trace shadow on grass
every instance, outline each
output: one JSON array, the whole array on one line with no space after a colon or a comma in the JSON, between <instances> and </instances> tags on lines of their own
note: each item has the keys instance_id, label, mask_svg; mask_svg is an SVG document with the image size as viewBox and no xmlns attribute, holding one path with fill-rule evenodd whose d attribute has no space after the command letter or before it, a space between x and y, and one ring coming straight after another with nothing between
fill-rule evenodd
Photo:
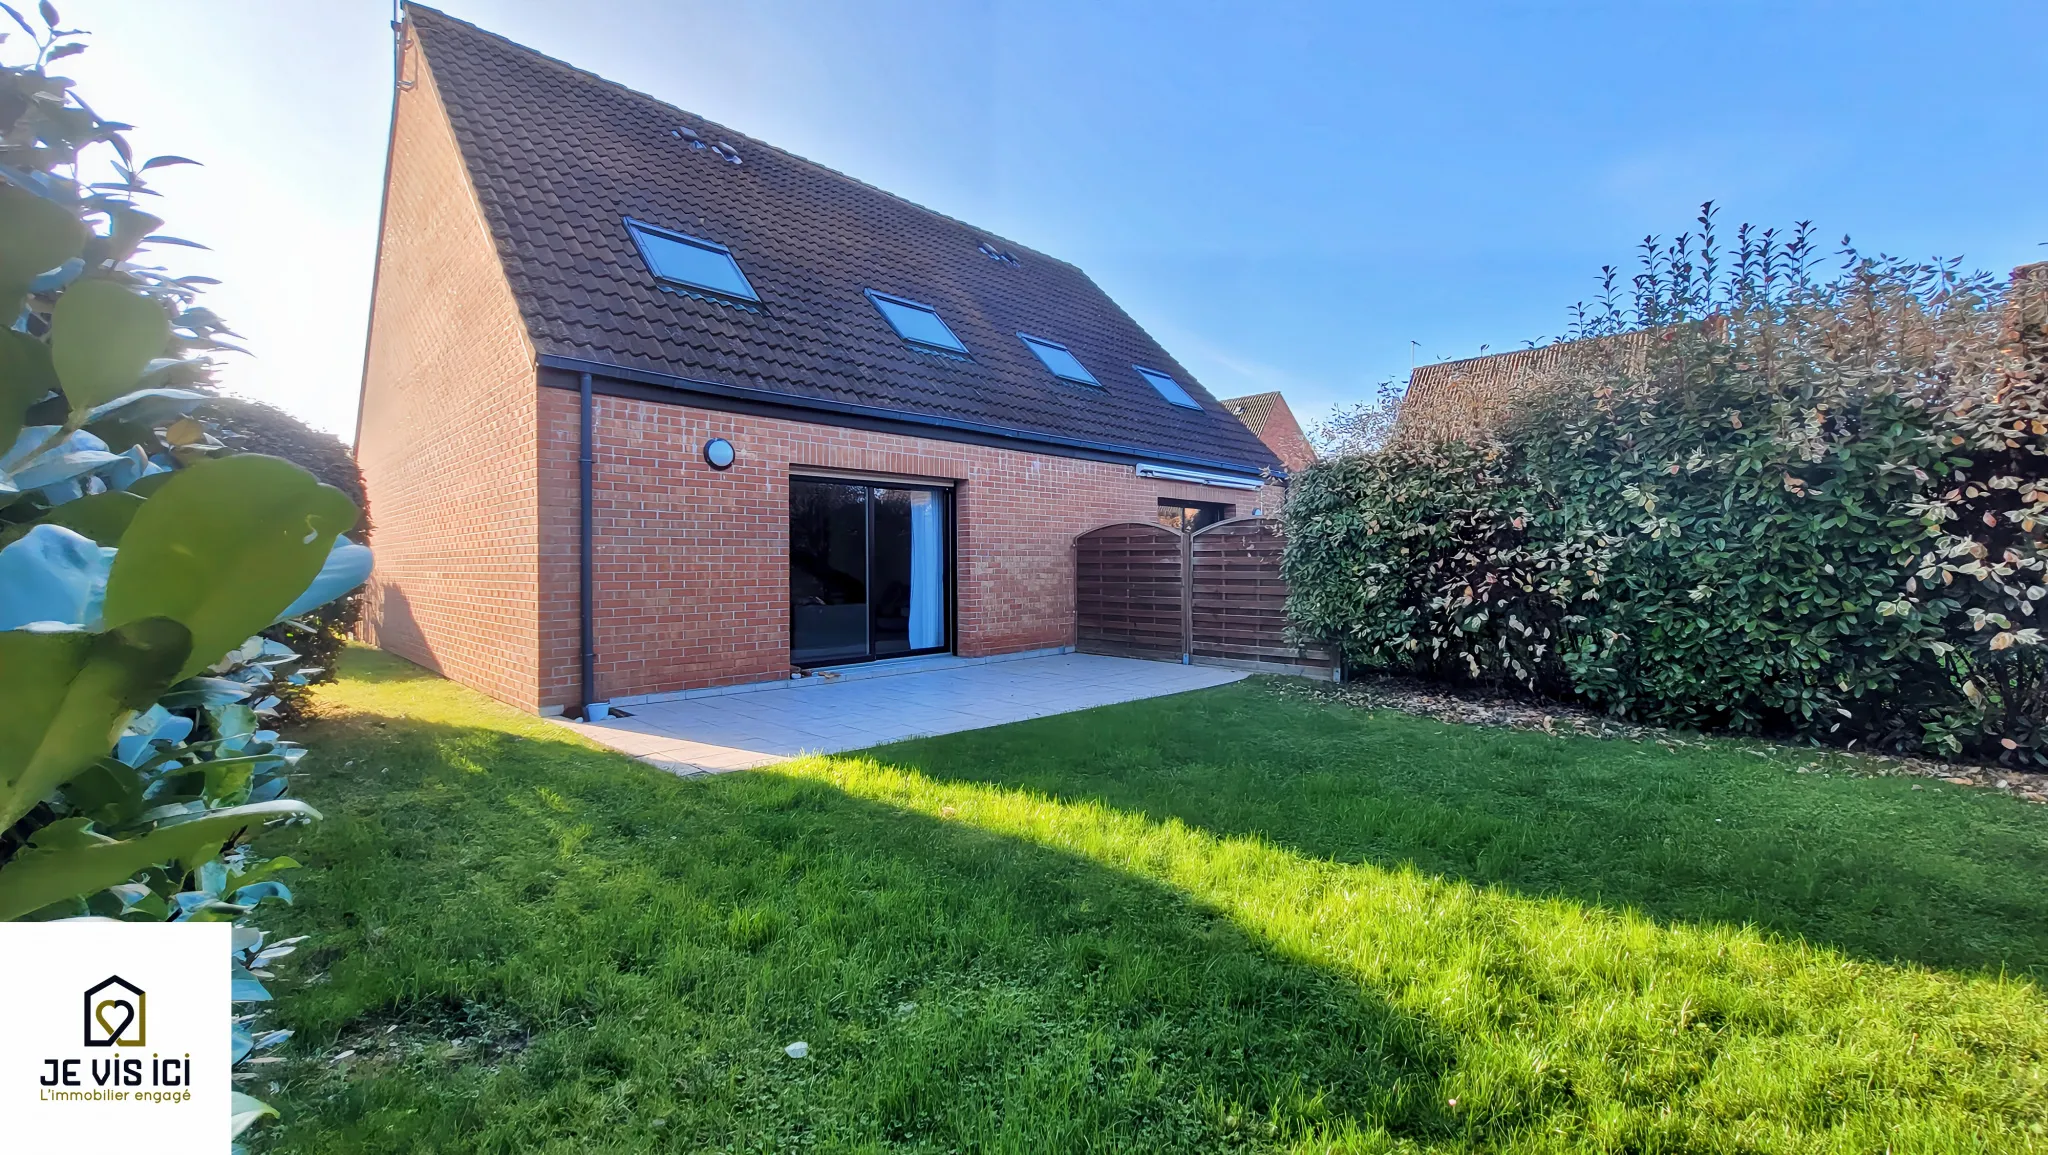
<instances>
[{"instance_id":1,"label":"shadow on grass","mask_svg":"<svg viewBox=\"0 0 2048 1155\"><path fill-rule=\"evenodd\" d=\"M286 1112L266 1151L972 1150L1008 1152L1435 1149L1720 1150L1765 1130L1794 1147L1944 1151L2026 1143L2048 1102L2034 1073L2048 1050L2048 1008L2032 985L1868 964L1726 928L1672 925L1376 865L1334 863L1261 838L1229 836L1089 800L1075 801L858 758L809 759L760 772L684 781L567 739L559 728L465 699L490 725L449 724L447 684L357 682L352 691L383 708L317 724L303 793L331 817L270 842L306 862L297 906L265 917L278 932L315 935L302 963L285 970L272 1023L300 1031L264 1092Z\"/></svg>"},{"instance_id":2,"label":"shadow on grass","mask_svg":"<svg viewBox=\"0 0 2048 1155\"><path fill-rule=\"evenodd\" d=\"M298 906L265 921L317 939L306 961L319 984L284 983L278 1020L301 1031L297 1053L327 1042L355 1053L339 1063L304 1057L280 1068L286 1117L268 1151L662 1150L909 1147L976 1151L1196 1151L1324 1136L1374 1146L1389 1136L1427 1140L1460 1130L1438 1082L1452 1052L1420 1022L1349 978L1290 956L1167 885L1078 856L787 775L753 774L686 782L581 746L528 719L507 730L433 723L430 703L405 720L334 716L303 735L315 751L303 791L330 819L273 840L305 863ZM484 1062L460 1023L487 1021L531 1046ZM351 677L389 694L390 672L357 668ZM449 1038L419 1042L420 1023L449 1023ZM794 1040L808 1042L809 1058L785 1056Z\"/></svg>"},{"instance_id":3,"label":"shadow on grass","mask_svg":"<svg viewBox=\"0 0 2048 1155\"><path fill-rule=\"evenodd\" d=\"M340 664L346 668L348 678L352 681L372 685L384 685L414 682L440 683L446 680L433 671L404 658L378 651L358 643L351 643L343 653Z\"/></svg>"},{"instance_id":4,"label":"shadow on grass","mask_svg":"<svg viewBox=\"0 0 2048 1155\"><path fill-rule=\"evenodd\" d=\"M2048 974L2048 809L1918 780L1826 778L1789 771L1810 758L1792 750L1762 759L1730 742L1683 748L1466 727L1318 702L1277 682L1257 682L883 747L879 756L937 780L993 784L1069 801L1093 801L1157 821L1175 820L1225 836L1253 835L1314 858L1416 869L1530 896L1554 895L1676 922L1758 926L1880 961L1911 961L1963 971Z\"/></svg>"}]
</instances>

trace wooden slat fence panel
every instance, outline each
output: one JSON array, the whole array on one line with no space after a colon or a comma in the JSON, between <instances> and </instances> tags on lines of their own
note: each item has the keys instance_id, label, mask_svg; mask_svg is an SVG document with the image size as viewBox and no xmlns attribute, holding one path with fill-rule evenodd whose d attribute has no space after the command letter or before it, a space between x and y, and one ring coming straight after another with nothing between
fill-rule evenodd
<instances>
[{"instance_id":1,"label":"wooden slat fence panel","mask_svg":"<svg viewBox=\"0 0 2048 1155\"><path fill-rule=\"evenodd\" d=\"M1084 533L1076 539L1076 645L1083 652L1135 657L1178 659L1185 653L1185 603L1186 550L1183 535L1155 524L1118 523Z\"/></svg>"},{"instance_id":2,"label":"wooden slat fence panel","mask_svg":"<svg viewBox=\"0 0 2048 1155\"><path fill-rule=\"evenodd\" d=\"M1285 541L1269 518L1241 518L1217 523L1191 535L1190 629L1189 650L1195 661L1289 667L1299 672L1329 674L1335 667L1333 656L1320 648L1295 645L1288 640L1287 587L1280 570Z\"/></svg>"}]
</instances>

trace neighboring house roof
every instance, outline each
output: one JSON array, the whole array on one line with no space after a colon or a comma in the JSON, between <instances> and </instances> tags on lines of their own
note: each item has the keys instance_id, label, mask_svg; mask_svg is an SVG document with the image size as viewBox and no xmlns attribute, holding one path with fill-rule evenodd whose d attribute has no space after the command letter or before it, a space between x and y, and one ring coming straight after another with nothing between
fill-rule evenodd
<instances>
[{"instance_id":1,"label":"neighboring house roof","mask_svg":"<svg viewBox=\"0 0 2048 1155\"><path fill-rule=\"evenodd\" d=\"M1477 433L1488 432L1543 385L1578 362L1604 355L1614 341L1638 356L1648 347L1649 333L1636 331L1615 336L1562 342L1504 353L1419 366L1413 372L1395 423L1392 440L1418 442L1462 440Z\"/></svg>"},{"instance_id":2,"label":"neighboring house roof","mask_svg":"<svg viewBox=\"0 0 2048 1155\"><path fill-rule=\"evenodd\" d=\"M1221 404L1232 412L1255 434L1262 433L1268 420L1276 409L1276 402L1282 402L1281 394L1277 391L1221 400Z\"/></svg>"},{"instance_id":3,"label":"neighboring house roof","mask_svg":"<svg viewBox=\"0 0 2048 1155\"><path fill-rule=\"evenodd\" d=\"M1274 456L1080 270L429 9L409 5L408 14L451 121L511 286L544 365L610 367L669 380L707 381L822 408L892 412L1053 443L1060 440L1248 471L1278 466ZM760 298L758 306L723 303L662 287L647 268L625 224L627 217L727 246ZM869 289L934 307L972 354L965 361L908 348L864 294ZM1019 338L1019 332L1062 343L1101 381L1100 390L1056 379ZM1133 366L1166 372L1203 405L1200 411L1172 405ZM689 129L710 147L694 148L676 130ZM985 255L984 243L1014 260Z\"/></svg>"},{"instance_id":4,"label":"neighboring house roof","mask_svg":"<svg viewBox=\"0 0 2048 1155\"><path fill-rule=\"evenodd\" d=\"M1274 391L1223 400L1219 404L1234 414L1277 455L1292 473L1305 469L1316 460L1315 452L1281 393Z\"/></svg>"}]
</instances>

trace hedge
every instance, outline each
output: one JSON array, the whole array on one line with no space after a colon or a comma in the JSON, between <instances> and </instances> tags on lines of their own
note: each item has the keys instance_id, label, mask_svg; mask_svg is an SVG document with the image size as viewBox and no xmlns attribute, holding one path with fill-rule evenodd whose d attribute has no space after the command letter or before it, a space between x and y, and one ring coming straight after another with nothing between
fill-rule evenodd
<instances>
[{"instance_id":1,"label":"hedge","mask_svg":"<svg viewBox=\"0 0 2048 1155\"><path fill-rule=\"evenodd\" d=\"M1627 303L1608 274L1605 300L1578 313L1576 353L1527 386L1512 414L1454 437L1401 428L1385 448L1324 461L1296 479L1287 509L1290 608L1301 632L1337 645L1348 664L1580 701L1622 716L1660 724L1779 734L2036 765L2048 763L2041 720L2048 693L2035 605L2044 597L2042 540L2048 508L2048 279L2038 265L2009 281L1843 251L1839 272L1824 277L1804 227L1788 243L1744 227L1732 267L1722 267L1706 215L1707 235L1651 246Z\"/></svg>"}]
</instances>

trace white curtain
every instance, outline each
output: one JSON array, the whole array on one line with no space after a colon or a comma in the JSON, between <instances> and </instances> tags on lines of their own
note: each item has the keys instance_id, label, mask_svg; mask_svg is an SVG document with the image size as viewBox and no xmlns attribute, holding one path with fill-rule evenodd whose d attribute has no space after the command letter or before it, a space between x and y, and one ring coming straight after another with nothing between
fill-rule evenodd
<instances>
[{"instance_id":1,"label":"white curtain","mask_svg":"<svg viewBox=\"0 0 2048 1155\"><path fill-rule=\"evenodd\" d=\"M921 490L909 491L910 557L910 588L908 642L910 649L935 648L944 645L944 567L942 503L934 493Z\"/></svg>"}]
</instances>

